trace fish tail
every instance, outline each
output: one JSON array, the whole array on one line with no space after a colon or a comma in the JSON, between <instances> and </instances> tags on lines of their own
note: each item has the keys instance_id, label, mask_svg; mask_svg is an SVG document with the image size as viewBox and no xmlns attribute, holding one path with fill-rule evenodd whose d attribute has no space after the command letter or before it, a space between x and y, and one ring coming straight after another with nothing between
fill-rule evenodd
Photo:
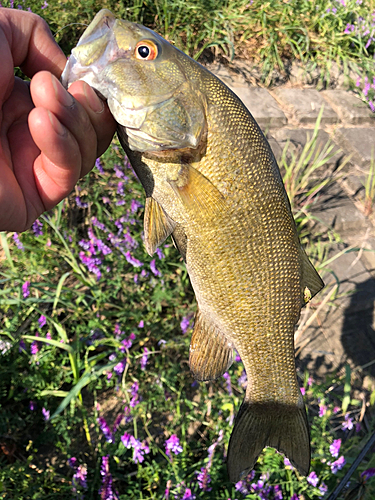
<instances>
[{"instance_id":1,"label":"fish tail","mask_svg":"<svg viewBox=\"0 0 375 500\"><path fill-rule=\"evenodd\" d=\"M260 403L252 403L245 400L242 404L237 416L229 444L227 462L228 473L231 481L236 482L244 478L253 468L264 447L269 446L274 448L285 455L296 469L304 476L308 475L310 464L310 446L309 431L305 409L302 401L297 405L274 402Z\"/></svg>"}]
</instances>

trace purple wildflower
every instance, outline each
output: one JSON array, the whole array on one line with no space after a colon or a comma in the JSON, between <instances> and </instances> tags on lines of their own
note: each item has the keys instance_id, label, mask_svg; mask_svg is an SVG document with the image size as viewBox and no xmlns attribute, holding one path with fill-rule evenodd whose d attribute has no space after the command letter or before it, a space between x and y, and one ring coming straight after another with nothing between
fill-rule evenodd
<instances>
[{"instance_id":1,"label":"purple wildflower","mask_svg":"<svg viewBox=\"0 0 375 500\"><path fill-rule=\"evenodd\" d=\"M140 203L136 200L132 199L131 202L131 212L134 213L138 210L138 208L142 207L142 204Z\"/></svg>"},{"instance_id":2,"label":"purple wildflower","mask_svg":"<svg viewBox=\"0 0 375 500\"><path fill-rule=\"evenodd\" d=\"M186 333L190 326L190 321L191 317L189 316L184 316L180 324L181 329L183 334L187 334Z\"/></svg>"},{"instance_id":3,"label":"purple wildflower","mask_svg":"<svg viewBox=\"0 0 375 500\"><path fill-rule=\"evenodd\" d=\"M194 496L190 488L186 488L186 489L182 498L182 500L195 500L196 498L195 494Z\"/></svg>"},{"instance_id":4,"label":"purple wildflower","mask_svg":"<svg viewBox=\"0 0 375 500\"><path fill-rule=\"evenodd\" d=\"M146 346L143 350L143 355L140 362L142 371L143 370L145 370L148 360L148 350Z\"/></svg>"},{"instance_id":5,"label":"purple wildflower","mask_svg":"<svg viewBox=\"0 0 375 500\"><path fill-rule=\"evenodd\" d=\"M20 241L18 233L14 233L13 236L13 238L16 244L17 248L23 251L24 251L24 247L21 241Z\"/></svg>"},{"instance_id":6,"label":"purple wildflower","mask_svg":"<svg viewBox=\"0 0 375 500\"><path fill-rule=\"evenodd\" d=\"M105 173L104 172L103 166L100 160L100 158L97 158L95 162L95 165L101 174Z\"/></svg>"},{"instance_id":7,"label":"purple wildflower","mask_svg":"<svg viewBox=\"0 0 375 500\"><path fill-rule=\"evenodd\" d=\"M343 455L339 459L332 463L328 462L328 463L331 467L331 470L333 474L335 474L345 466L346 461Z\"/></svg>"},{"instance_id":8,"label":"purple wildflower","mask_svg":"<svg viewBox=\"0 0 375 500\"><path fill-rule=\"evenodd\" d=\"M275 485L273 491L274 496L274 500L283 500L283 498L282 489L280 485Z\"/></svg>"},{"instance_id":9,"label":"purple wildflower","mask_svg":"<svg viewBox=\"0 0 375 500\"><path fill-rule=\"evenodd\" d=\"M331 455L335 458L337 458L339 454L339 452L341 445L341 439L337 439L333 441L329 448Z\"/></svg>"},{"instance_id":10,"label":"purple wildflower","mask_svg":"<svg viewBox=\"0 0 375 500\"><path fill-rule=\"evenodd\" d=\"M129 263L135 267L140 267L144 264L137 259L131 255L130 251L129 251L124 254L124 255L126 259Z\"/></svg>"},{"instance_id":11,"label":"purple wildflower","mask_svg":"<svg viewBox=\"0 0 375 500\"><path fill-rule=\"evenodd\" d=\"M107 442L112 443L113 441L113 436L111 431L106 421L103 417L98 417L97 421L100 427L100 428L104 435Z\"/></svg>"},{"instance_id":12,"label":"purple wildflower","mask_svg":"<svg viewBox=\"0 0 375 500\"><path fill-rule=\"evenodd\" d=\"M26 351L26 345L23 339L21 339L19 343L19 351L20 353L24 351Z\"/></svg>"},{"instance_id":13,"label":"purple wildflower","mask_svg":"<svg viewBox=\"0 0 375 500\"><path fill-rule=\"evenodd\" d=\"M44 315L41 315L39 319L38 318L39 328L43 328L46 324L47 323L46 318Z\"/></svg>"},{"instance_id":14,"label":"purple wildflower","mask_svg":"<svg viewBox=\"0 0 375 500\"><path fill-rule=\"evenodd\" d=\"M156 262L154 258L150 263L150 268L152 272L155 276L161 276L161 272L156 268Z\"/></svg>"},{"instance_id":15,"label":"purple wildflower","mask_svg":"<svg viewBox=\"0 0 375 500\"><path fill-rule=\"evenodd\" d=\"M295 492L290 499L291 500L299 500L299 498L297 494Z\"/></svg>"},{"instance_id":16,"label":"purple wildflower","mask_svg":"<svg viewBox=\"0 0 375 500\"><path fill-rule=\"evenodd\" d=\"M31 354L34 356L38 353L39 349L38 350L38 345L36 341L34 341L31 343L30 350Z\"/></svg>"},{"instance_id":17,"label":"purple wildflower","mask_svg":"<svg viewBox=\"0 0 375 500\"><path fill-rule=\"evenodd\" d=\"M319 479L315 471L312 471L306 478L308 483L313 486L316 487L319 481Z\"/></svg>"},{"instance_id":18,"label":"purple wildflower","mask_svg":"<svg viewBox=\"0 0 375 500\"><path fill-rule=\"evenodd\" d=\"M223 375L224 379L225 377L227 387L227 391L229 395L232 395L232 391L231 380L230 376L228 372L225 372Z\"/></svg>"},{"instance_id":19,"label":"purple wildflower","mask_svg":"<svg viewBox=\"0 0 375 500\"><path fill-rule=\"evenodd\" d=\"M156 251L155 251L160 261L161 260L164 258L165 258L165 256L161 249L160 248L156 248Z\"/></svg>"},{"instance_id":20,"label":"purple wildflower","mask_svg":"<svg viewBox=\"0 0 375 500\"><path fill-rule=\"evenodd\" d=\"M72 457L68 459L68 463L69 467L73 468L74 470L77 466L77 459L76 457Z\"/></svg>"},{"instance_id":21,"label":"purple wildflower","mask_svg":"<svg viewBox=\"0 0 375 500\"><path fill-rule=\"evenodd\" d=\"M138 381L136 381L132 384L131 389L131 394L132 398L130 402L130 405L133 409L139 402L139 397L138 395L139 385Z\"/></svg>"},{"instance_id":22,"label":"purple wildflower","mask_svg":"<svg viewBox=\"0 0 375 500\"><path fill-rule=\"evenodd\" d=\"M119 196L123 196L125 195L124 188L124 182L120 181L119 180L117 187L117 194L121 195Z\"/></svg>"},{"instance_id":23,"label":"purple wildflower","mask_svg":"<svg viewBox=\"0 0 375 500\"><path fill-rule=\"evenodd\" d=\"M30 284L30 281L26 281L22 286L22 290L23 298L27 298L30 294L29 288Z\"/></svg>"},{"instance_id":24,"label":"purple wildflower","mask_svg":"<svg viewBox=\"0 0 375 500\"><path fill-rule=\"evenodd\" d=\"M352 420L349 415L350 414L346 414L345 417L345 422L343 422L342 427L342 428L346 430L350 430L353 429L354 425Z\"/></svg>"},{"instance_id":25,"label":"purple wildflower","mask_svg":"<svg viewBox=\"0 0 375 500\"><path fill-rule=\"evenodd\" d=\"M121 375L124 371L126 364L126 358L114 366L114 370L117 375Z\"/></svg>"},{"instance_id":26,"label":"purple wildflower","mask_svg":"<svg viewBox=\"0 0 375 500\"><path fill-rule=\"evenodd\" d=\"M75 494L79 488L87 489L87 467L83 465L79 465L72 479L72 489Z\"/></svg>"},{"instance_id":27,"label":"purple wildflower","mask_svg":"<svg viewBox=\"0 0 375 500\"><path fill-rule=\"evenodd\" d=\"M323 495L328 492L328 487L323 481L319 487L319 490L322 495Z\"/></svg>"},{"instance_id":28,"label":"purple wildflower","mask_svg":"<svg viewBox=\"0 0 375 500\"><path fill-rule=\"evenodd\" d=\"M125 179L126 177L121 168L121 167L115 164L114 167L114 169L116 177L120 178L124 178Z\"/></svg>"},{"instance_id":29,"label":"purple wildflower","mask_svg":"<svg viewBox=\"0 0 375 500\"><path fill-rule=\"evenodd\" d=\"M289 459L286 457L284 457L283 463L284 461L284 466L288 469L289 469L293 470L294 468L294 467L291 463Z\"/></svg>"},{"instance_id":30,"label":"purple wildflower","mask_svg":"<svg viewBox=\"0 0 375 500\"><path fill-rule=\"evenodd\" d=\"M38 219L33 223L32 228L32 229L35 235L35 236L39 237L37 236L43 235L43 231L42 230L43 225Z\"/></svg>"},{"instance_id":31,"label":"purple wildflower","mask_svg":"<svg viewBox=\"0 0 375 500\"><path fill-rule=\"evenodd\" d=\"M29 407L30 411L34 411L35 410L37 406L35 402L31 401L29 403Z\"/></svg>"},{"instance_id":32,"label":"purple wildflower","mask_svg":"<svg viewBox=\"0 0 375 500\"><path fill-rule=\"evenodd\" d=\"M139 328L144 328L144 320L141 320L137 326Z\"/></svg>"},{"instance_id":33,"label":"purple wildflower","mask_svg":"<svg viewBox=\"0 0 375 500\"><path fill-rule=\"evenodd\" d=\"M306 391L304 387L301 387L300 390L302 395L305 396Z\"/></svg>"},{"instance_id":34,"label":"purple wildflower","mask_svg":"<svg viewBox=\"0 0 375 500\"><path fill-rule=\"evenodd\" d=\"M46 339L47 339L51 340L52 338L51 334L52 333L48 332L46 334Z\"/></svg>"},{"instance_id":35,"label":"purple wildflower","mask_svg":"<svg viewBox=\"0 0 375 500\"><path fill-rule=\"evenodd\" d=\"M113 427L113 434L115 434L117 432L118 428L119 427L124 416L124 415L120 413L116 418Z\"/></svg>"},{"instance_id":36,"label":"purple wildflower","mask_svg":"<svg viewBox=\"0 0 375 500\"><path fill-rule=\"evenodd\" d=\"M172 452L176 455L177 455L183 451L183 449L180 444L179 438L174 434L165 442L166 453L170 458L171 456L171 452Z\"/></svg>"},{"instance_id":37,"label":"purple wildflower","mask_svg":"<svg viewBox=\"0 0 375 500\"><path fill-rule=\"evenodd\" d=\"M370 468L361 473L361 477L365 478L364 479L364 481L366 481L370 478L374 476L375 476L375 468Z\"/></svg>"},{"instance_id":38,"label":"purple wildflower","mask_svg":"<svg viewBox=\"0 0 375 500\"><path fill-rule=\"evenodd\" d=\"M146 442L142 442L132 437L133 455L133 461L136 463L142 463L144 460L144 455L149 453L150 451L148 446Z\"/></svg>"},{"instance_id":39,"label":"purple wildflower","mask_svg":"<svg viewBox=\"0 0 375 500\"><path fill-rule=\"evenodd\" d=\"M87 202L83 202L80 197L81 196L77 196L75 197L76 205L80 208L86 208L88 207L88 203Z\"/></svg>"},{"instance_id":40,"label":"purple wildflower","mask_svg":"<svg viewBox=\"0 0 375 500\"><path fill-rule=\"evenodd\" d=\"M118 498L117 494L113 491L112 484L112 476L109 470L109 455L102 457L101 473L102 477L102 484L99 490L99 495L102 500L117 500Z\"/></svg>"},{"instance_id":41,"label":"purple wildflower","mask_svg":"<svg viewBox=\"0 0 375 500\"><path fill-rule=\"evenodd\" d=\"M48 4L46 0L44 0L44 2L42 6L41 5L41 9L44 9L48 7Z\"/></svg>"},{"instance_id":42,"label":"purple wildflower","mask_svg":"<svg viewBox=\"0 0 375 500\"><path fill-rule=\"evenodd\" d=\"M208 486L211 481L211 478L209 474L208 469L207 467L202 467L200 473L197 472L197 479L200 490L201 489L208 492L212 490L213 489Z\"/></svg>"},{"instance_id":43,"label":"purple wildflower","mask_svg":"<svg viewBox=\"0 0 375 500\"><path fill-rule=\"evenodd\" d=\"M121 342L120 351L124 352L126 349L130 349L131 345L132 347L132 342L135 338L135 334L133 333L132 332L128 338L129 339L125 339Z\"/></svg>"},{"instance_id":44,"label":"purple wildflower","mask_svg":"<svg viewBox=\"0 0 375 500\"><path fill-rule=\"evenodd\" d=\"M45 421L48 421L50 418L50 411L45 409L43 406L42 411L43 417Z\"/></svg>"},{"instance_id":45,"label":"purple wildflower","mask_svg":"<svg viewBox=\"0 0 375 500\"><path fill-rule=\"evenodd\" d=\"M326 413L327 410L327 406L323 404L319 404L319 417L323 417Z\"/></svg>"},{"instance_id":46,"label":"purple wildflower","mask_svg":"<svg viewBox=\"0 0 375 500\"><path fill-rule=\"evenodd\" d=\"M128 433L125 432L121 437L121 441L126 448L130 448L131 446L131 438L132 436Z\"/></svg>"}]
</instances>

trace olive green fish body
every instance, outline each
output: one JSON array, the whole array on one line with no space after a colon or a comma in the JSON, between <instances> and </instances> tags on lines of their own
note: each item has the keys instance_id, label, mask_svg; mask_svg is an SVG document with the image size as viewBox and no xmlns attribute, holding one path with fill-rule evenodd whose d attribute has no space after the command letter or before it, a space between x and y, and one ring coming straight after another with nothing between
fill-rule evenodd
<instances>
[{"instance_id":1,"label":"olive green fish body","mask_svg":"<svg viewBox=\"0 0 375 500\"><path fill-rule=\"evenodd\" d=\"M234 347L241 356L249 380L244 402L237 416L228 451L228 469L231 480L236 481L254 465L264 446L272 446L285 453L302 474L308 474L310 459L309 434L302 397L297 383L294 356L294 328L303 305L322 288L322 282L301 247L285 190L272 151L254 119L240 100L215 76L150 30L124 21L118 21L107 11L101 11L83 36L63 77L67 85L95 64L92 46L100 56L100 71L83 78L104 94L119 125L119 138L146 192L145 227L145 245L150 254L170 235L183 256L197 300L198 308L190 349L190 367L198 380L210 380L222 375L232 363Z\"/></svg>"}]
</instances>

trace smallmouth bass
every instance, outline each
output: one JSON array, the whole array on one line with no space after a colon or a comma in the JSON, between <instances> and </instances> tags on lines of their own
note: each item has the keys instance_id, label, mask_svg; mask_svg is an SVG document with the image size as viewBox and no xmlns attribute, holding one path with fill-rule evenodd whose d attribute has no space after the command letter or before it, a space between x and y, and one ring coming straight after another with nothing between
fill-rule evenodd
<instances>
[{"instance_id":1,"label":"smallmouth bass","mask_svg":"<svg viewBox=\"0 0 375 500\"><path fill-rule=\"evenodd\" d=\"M213 380L226 372L233 360L233 348L237 350L243 362L249 381L244 400L237 416L229 444L227 464L230 479L236 482L251 470L264 447L271 446L285 454L302 475L308 475L310 463L310 445L308 425L302 396L297 382L294 354L294 329L302 308L324 285L300 244L290 206L274 156L262 132L250 113L232 91L206 69L152 31L137 24L118 19L107 9L97 14L74 49L62 76L63 84L67 87L76 80L83 79L104 96L118 124L119 139L146 193L144 229L146 250L150 255L170 235L184 259L196 297L198 307L190 347L190 367L197 380Z\"/></svg>"}]
</instances>

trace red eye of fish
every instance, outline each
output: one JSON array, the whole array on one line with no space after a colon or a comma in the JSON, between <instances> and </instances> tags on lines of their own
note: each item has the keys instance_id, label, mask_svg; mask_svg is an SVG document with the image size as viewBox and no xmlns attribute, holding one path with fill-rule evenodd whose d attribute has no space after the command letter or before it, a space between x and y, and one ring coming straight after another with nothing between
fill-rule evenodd
<instances>
[{"instance_id":1,"label":"red eye of fish","mask_svg":"<svg viewBox=\"0 0 375 500\"><path fill-rule=\"evenodd\" d=\"M137 59L144 60L153 60L157 57L158 53L158 48L154 42L150 41L142 41L137 44L137 45L135 49L135 56Z\"/></svg>"}]
</instances>

